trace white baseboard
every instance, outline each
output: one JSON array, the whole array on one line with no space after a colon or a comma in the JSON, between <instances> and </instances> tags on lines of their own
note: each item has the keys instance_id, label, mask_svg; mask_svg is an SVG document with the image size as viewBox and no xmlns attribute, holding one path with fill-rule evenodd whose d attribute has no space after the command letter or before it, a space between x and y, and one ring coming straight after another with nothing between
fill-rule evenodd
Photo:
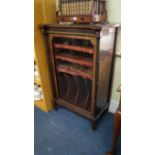
<instances>
[{"instance_id":1,"label":"white baseboard","mask_svg":"<svg viewBox=\"0 0 155 155\"><path fill-rule=\"evenodd\" d=\"M108 112L109 111L111 113L115 113L119 105L119 102L114 100L110 100L110 104Z\"/></svg>"}]
</instances>

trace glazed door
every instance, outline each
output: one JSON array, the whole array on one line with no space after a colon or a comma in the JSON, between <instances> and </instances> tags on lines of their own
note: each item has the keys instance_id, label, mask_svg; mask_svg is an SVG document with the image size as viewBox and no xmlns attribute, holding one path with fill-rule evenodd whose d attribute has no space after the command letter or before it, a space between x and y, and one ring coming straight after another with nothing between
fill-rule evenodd
<instances>
[{"instance_id":1,"label":"glazed door","mask_svg":"<svg viewBox=\"0 0 155 155\"><path fill-rule=\"evenodd\" d=\"M93 84L95 75L94 74L94 58L95 48L93 44L92 43L92 38L80 36L62 35L58 35L54 34L56 35L52 35L51 43L52 52L54 63L55 76L57 93L57 98L84 109L90 111L92 107L91 104L93 100L92 96Z\"/></svg>"}]
</instances>

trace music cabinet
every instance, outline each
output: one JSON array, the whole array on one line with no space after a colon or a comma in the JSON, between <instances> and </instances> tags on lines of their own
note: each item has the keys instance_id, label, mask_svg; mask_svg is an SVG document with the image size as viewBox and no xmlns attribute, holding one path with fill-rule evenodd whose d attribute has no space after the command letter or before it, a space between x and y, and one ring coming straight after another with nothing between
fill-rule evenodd
<instances>
[{"instance_id":1,"label":"music cabinet","mask_svg":"<svg viewBox=\"0 0 155 155\"><path fill-rule=\"evenodd\" d=\"M41 27L44 34L46 38L48 47L47 54L49 62L49 67L52 81L53 85L53 94L54 98L55 108L60 107L64 107L85 117L91 120L92 124L92 128L95 129L97 121L101 116L109 107L109 97L114 59L115 47L116 43L117 25L106 23L108 24L101 24L69 25L64 25L59 24L49 25L44 25Z\"/></svg>"}]
</instances>

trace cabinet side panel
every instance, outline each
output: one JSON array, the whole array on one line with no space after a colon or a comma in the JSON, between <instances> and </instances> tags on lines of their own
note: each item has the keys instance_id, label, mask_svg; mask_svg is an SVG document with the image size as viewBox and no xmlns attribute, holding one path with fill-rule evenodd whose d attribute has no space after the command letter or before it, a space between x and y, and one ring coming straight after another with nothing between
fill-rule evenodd
<instances>
[{"instance_id":1,"label":"cabinet side panel","mask_svg":"<svg viewBox=\"0 0 155 155\"><path fill-rule=\"evenodd\" d=\"M113 30L109 30L102 32L101 33L99 52L98 65L99 69L98 84L97 90L98 88L97 101L97 105L96 103L97 109L103 108L108 105L107 101L109 86L110 80L110 76L112 60L114 50L114 40L115 36L114 29Z\"/></svg>"}]
</instances>

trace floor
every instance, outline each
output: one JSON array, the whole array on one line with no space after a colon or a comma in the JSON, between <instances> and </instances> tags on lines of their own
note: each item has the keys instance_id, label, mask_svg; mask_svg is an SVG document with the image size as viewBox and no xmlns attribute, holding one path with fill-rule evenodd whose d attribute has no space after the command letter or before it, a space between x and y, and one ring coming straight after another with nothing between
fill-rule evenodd
<instances>
[{"instance_id":1,"label":"floor","mask_svg":"<svg viewBox=\"0 0 155 155\"><path fill-rule=\"evenodd\" d=\"M40 110L36 108L34 110L34 155L106 155L107 151L111 150L112 141L113 127L113 123L114 115L108 112L104 114L97 126L96 131L91 130L90 122L82 117L62 108L61 108L57 111L53 110L52 112L46 113L45 113ZM120 138L118 142L118 146L117 148L116 155L121 155L120 146Z\"/></svg>"}]
</instances>

